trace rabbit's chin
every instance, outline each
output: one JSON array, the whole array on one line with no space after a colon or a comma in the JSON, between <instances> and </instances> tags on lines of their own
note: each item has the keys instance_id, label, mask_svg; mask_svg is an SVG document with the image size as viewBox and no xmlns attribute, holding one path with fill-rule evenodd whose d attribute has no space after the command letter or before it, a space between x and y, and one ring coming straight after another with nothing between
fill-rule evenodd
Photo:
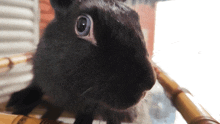
<instances>
[{"instance_id":1,"label":"rabbit's chin","mask_svg":"<svg viewBox=\"0 0 220 124\"><path fill-rule=\"evenodd\" d=\"M124 111L134 106L140 102L146 95L147 91L145 91L138 97L134 97L136 98L130 99L130 98L125 96L124 98L117 98L109 100L100 101L99 104L111 110L118 111Z\"/></svg>"}]
</instances>

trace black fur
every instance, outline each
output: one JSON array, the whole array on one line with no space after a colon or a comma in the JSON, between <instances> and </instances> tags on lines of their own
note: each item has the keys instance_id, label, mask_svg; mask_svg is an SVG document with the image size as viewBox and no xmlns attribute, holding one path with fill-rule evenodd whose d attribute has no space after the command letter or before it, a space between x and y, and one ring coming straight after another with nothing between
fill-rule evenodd
<instances>
[{"instance_id":1,"label":"black fur","mask_svg":"<svg viewBox=\"0 0 220 124\"><path fill-rule=\"evenodd\" d=\"M52 97L51 103L63 110L69 111L77 114L75 124L87 124L92 123L94 116L102 115L108 124L117 124L126 118L131 121L139 114L134 110L128 109L136 104L140 101L144 91L151 89L155 82L155 78L153 70L148 58L148 54L146 50L143 35L140 27L138 15L136 12L126 6L121 1L111 0L51 0L51 4L55 9L55 19L48 25L40 42L33 60L34 64L33 73L34 71L34 78L32 83L28 88L13 94L8 104L8 107L13 106L17 114L27 114L31 111L22 112L26 110L25 106L30 106L31 110L38 104L43 94ZM77 17L83 14L87 14L91 16L94 23L94 36L97 42L97 46L92 43L78 37L74 30ZM56 119L59 114L54 117L49 117L48 112L43 118ZM34 100L28 101L32 94ZM35 104L31 106L34 102Z\"/></svg>"}]
</instances>

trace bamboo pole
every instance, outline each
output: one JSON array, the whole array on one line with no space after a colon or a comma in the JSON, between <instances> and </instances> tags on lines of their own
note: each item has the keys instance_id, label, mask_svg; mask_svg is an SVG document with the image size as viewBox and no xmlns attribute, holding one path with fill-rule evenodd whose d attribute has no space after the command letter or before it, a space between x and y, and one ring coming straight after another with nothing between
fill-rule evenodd
<instances>
[{"instance_id":1,"label":"bamboo pole","mask_svg":"<svg viewBox=\"0 0 220 124\"><path fill-rule=\"evenodd\" d=\"M14 65L30 61L33 57L33 53L31 52L27 52L27 53L15 55L8 57L6 57L0 58L0 73L3 72L4 72L12 68Z\"/></svg>"},{"instance_id":2,"label":"bamboo pole","mask_svg":"<svg viewBox=\"0 0 220 124\"><path fill-rule=\"evenodd\" d=\"M154 68L156 72L157 76L157 78L159 82L165 90L167 95L170 99L173 104L187 122L189 124L220 124L198 103L189 91L183 88L182 88L174 81L154 63Z\"/></svg>"},{"instance_id":3,"label":"bamboo pole","mask_svg":"<svg viewBox=\"0 0 220 124\"><path fill-rule=\"evenodd\" d=\"M1 124L65 124L57 121L42 119L38 119L33 117L29 117L21 115L17 115L5 114L1 113L0 116L0 120Z\"/></svg>"}]
</instances>

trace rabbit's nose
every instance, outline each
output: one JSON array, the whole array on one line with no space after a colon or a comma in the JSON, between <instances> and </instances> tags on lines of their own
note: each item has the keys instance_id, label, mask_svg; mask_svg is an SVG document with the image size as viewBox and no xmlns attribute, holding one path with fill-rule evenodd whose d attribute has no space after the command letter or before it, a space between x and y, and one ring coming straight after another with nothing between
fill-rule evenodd
<instances>
[{"instance_id":1,"label":"rabbit's nose","mask_svg":"<svg viewBox=\"0 0 220 124\"><path fill-rule=\"evenodd\" d=\"M151 79L150 83L149 81L148 84L148 90L150 90L154 85L156 81L156 79Z\"/></svg>"}]
</instances>

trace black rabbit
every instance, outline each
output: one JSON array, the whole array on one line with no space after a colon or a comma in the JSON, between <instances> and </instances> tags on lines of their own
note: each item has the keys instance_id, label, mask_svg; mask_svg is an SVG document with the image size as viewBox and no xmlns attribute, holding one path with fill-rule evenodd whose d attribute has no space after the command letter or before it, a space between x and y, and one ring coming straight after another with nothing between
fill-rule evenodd
<instances>
[{"instance_id":1,"label":"black rabbit","mask_svg":"<svg viewBox=\"0 0 220 124\"><path fill-rule=\"evenodd\" d=\"M42 117L56 120L59 116L62 110L68 111L76 114L76 120L74 124L91 124L95 116L102 116L102 120L107 120L107 124L120 124L122 120L132 121L139 115L135 106L142 99L147 89L151 89L155 82L155 76L151 64L148 59L148 54L145 46L144 39L139 22L139 16L135 11L124 5L123 1L115 0L50 0L51 4L55 11L55 17L47 27L41 39L33 60L34 67L33 68L34 77L32 83L25 89L15 93L11 97L8 103L7 107L14 107L14 114L21 114L26 115L32 111L32 109L42 102L42 96L47 95L50 99L49 103L57 107L57 114L50 116L49 111Z\"/></svg>"}]
</instances>

